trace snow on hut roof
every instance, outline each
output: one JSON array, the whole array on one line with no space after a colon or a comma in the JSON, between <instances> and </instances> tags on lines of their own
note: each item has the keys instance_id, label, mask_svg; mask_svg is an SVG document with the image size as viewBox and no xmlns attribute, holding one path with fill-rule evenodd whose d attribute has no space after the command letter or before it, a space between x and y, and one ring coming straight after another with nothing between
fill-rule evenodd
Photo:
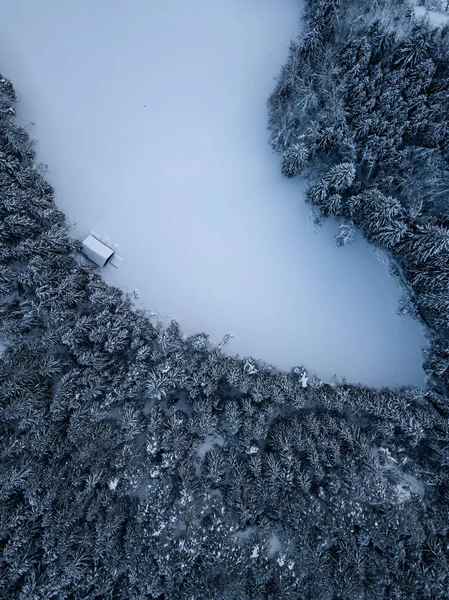
<instances>
[{"instance_id":1,"label":"snow on hut roof","mask_svg":"<svg viewBox=\"0 0 449 600\"><path fill-rule=\"evenodd\" d=\"M83 250L84 254L91 260L101 267L103 267L111 256L114 254L114 250L107 246L103 243L91 235L90 235L82 242Z\"/></svg>"}]
</instances>

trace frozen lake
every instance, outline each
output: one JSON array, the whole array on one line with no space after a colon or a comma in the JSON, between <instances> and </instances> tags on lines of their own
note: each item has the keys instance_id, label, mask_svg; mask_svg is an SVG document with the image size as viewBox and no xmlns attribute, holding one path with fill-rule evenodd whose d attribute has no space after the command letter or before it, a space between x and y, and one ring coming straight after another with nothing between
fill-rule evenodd
<instances>
[{"instance_id":1,"label":"frozen lake","mask_svg":"<svg viewBox=\"0 0 449 600\"><path fill-rule=\"evenodd\" d=\"M268 146L266 102L286 56L289 40L299 32L299 4L298 0L15 0L0 0L0 70L12 80L20 99L19 119L28 126L31 136L38 141L38 159L49 165L48 178L55 187L57 202L73 225L73 234L81 238L92 230L116 243L123 262L119 269L107 265L104 274L109 282L129 289L138 288L142 305L177 318L186 333L206 331L216 343L229 331L236 337L227 345L228 352L254 356L286 369L301 363L321 377L344 376L350 381L375 385L422 384L421 349L425 343L420 325L407 316L396 315L400 291L382 263L362 240L338 250L334 243L335 224L329 223L314 233L304 199L304 184L281 177L278 158Z\"/></svg>"}]
</instances>

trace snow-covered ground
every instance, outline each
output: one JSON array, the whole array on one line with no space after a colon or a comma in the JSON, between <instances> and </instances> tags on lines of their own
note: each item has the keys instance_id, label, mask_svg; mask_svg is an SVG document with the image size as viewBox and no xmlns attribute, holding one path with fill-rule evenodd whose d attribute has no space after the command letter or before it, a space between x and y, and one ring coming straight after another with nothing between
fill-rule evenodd
<instances>
[{"instance_id":1,"label":"snow-covered ground","mask_svg":"<svg viewBox=\"0 0 449 600\"><path fill-rule=\"evenodd\" d=\"M334 242L335 225L329 222L315 233L304 200L304 184L281 177L278 158L267 143L265 102L286 56L289 40L298 33L300 2L291 0L0 0L0 70L13 81L21 99L20 122L36 122L28 131L38 142L38 160L49 164L48 178L55 186L58 204L74 225L73 232L81 238L92 230L118 244L121 267L106 266L104 276L114 284L140 291L140 304L177 318L186 333L205 330L216 343L229 331L236 337L226 346L228 352L259 357L285 369L301 363L321 377L341 376L373 385L423 383L421 348L425 343L420 325L407 316L396 315L400 291L372 250L362 240L338 250Z\"/></svg>"},{"instance_id":2,"label":"snow-covered ground","mask_svg":"<svg viewBox=\"0 0 449 600\"><path fill-rule=\"evenodd\" d=\"M449 2L446 0L428 0L424 2L421 0L410 0L412 6L413 6L415 14L418 18L428 19L429 23L435 27L443 27L449 23Z\"/></svg>"}]
</instances>

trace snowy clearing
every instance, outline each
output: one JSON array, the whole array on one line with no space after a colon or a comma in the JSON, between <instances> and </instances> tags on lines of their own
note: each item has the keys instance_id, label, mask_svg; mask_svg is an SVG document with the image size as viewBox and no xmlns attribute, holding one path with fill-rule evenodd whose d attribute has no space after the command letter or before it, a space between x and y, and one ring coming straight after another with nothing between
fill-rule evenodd
<instances>
[{"instance_id":1,"label":"snowy clearing","mask_svg":"<svg viewBox=\"0 0 449 600\"><path fill-rule=\"evenodd\" d=\"M84 2L49 0L3 0L0 33L1 71L13 81L21 102L18 119L25 124L38 145L38 160L49 165L48 178L56 189L57 203L73 224L73 234L83 240L92 230L118 245L119 269L107 264L103 272L109 283L140 291L139 304L178 319L187 334L205 330L217 344L227 332L235 334L226 351L259 358L285 369L300 364L328 380L333 374L372 385L423 384L421 349L425 343L420 325L409 317L396 314L401 293L382 263L361 239L338 250L333 239L338 225L327 223L315 233L304 198L304 184L281 177L278 160L268 145L266 102L287 53L289 40L298 33L299 3L295 0L128 0L91 0Z\"/></svg>"},{"instance_id":2,"label":"snowy clearing","mask_svg":"<svg viewBox=\"0 0 449 600\"><path fill-rule=\"evenodd\" d=\"M437 27L442 27L449 23L449 15L447 11L449 8L449 4L447 0L441 1L436 0L433 2L427 2L427 6L420 3L416 0L410 0L412 6L413 6L416 17L420 18L427 19L432 26Z\"/></svg>"}]
</instances>

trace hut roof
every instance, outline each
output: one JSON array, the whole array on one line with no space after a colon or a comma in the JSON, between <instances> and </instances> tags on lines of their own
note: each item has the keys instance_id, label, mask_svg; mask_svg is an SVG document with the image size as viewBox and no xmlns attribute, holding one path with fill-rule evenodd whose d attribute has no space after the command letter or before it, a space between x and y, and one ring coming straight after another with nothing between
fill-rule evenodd
<instances>
[{"instance_id":1,"label":"hut roof","mask_svg":"<svg viewBox=\"0 0 449 600\"><path fill-rule=\"evenodd\" d=\"M82 242L83 250L84 254L90 259L94 262L102 268L114 253L114 251L103 243L91 235L90 235Z\"/></svg>"}]
</instances>

